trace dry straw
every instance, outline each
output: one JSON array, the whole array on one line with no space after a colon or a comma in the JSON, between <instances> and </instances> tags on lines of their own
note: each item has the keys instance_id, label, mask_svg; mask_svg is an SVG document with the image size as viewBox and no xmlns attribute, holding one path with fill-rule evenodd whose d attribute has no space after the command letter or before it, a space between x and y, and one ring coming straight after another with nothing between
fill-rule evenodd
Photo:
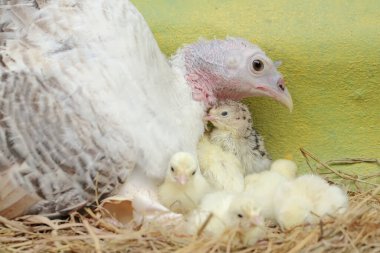
<instances>
[{"instance_id":1,"label":"dry straw","mask_svg":"<svg viewBox=\"0 0 380 253\"><path fill-rule=\"evenodd\" d=\"M354 184L356 189L349 192L350 208L344 215L337 217L329 217L323 220L317 225L308 225L296 227L288 231L283 231L277 226L268 227L267 237L252 246L246 248L239 240L239 231L227 231L222 238L210 238L200 233L194 236L183 235L175 224L152 223L137 227L132 224L119 228L115 223L88 209L83 214L73 213L67 220L50 220L41 216L26 216L13 220L9 220L0 216L0 252L161 252L181 252L185 253L208 252L291 252L380 252L380 187L377 183L380 177L379 173L363 177L359 177L333 167L337 164L355 164L360 162L371 163L379 168L379 161L375 159L342 159L322 163L312 154L304 149L301 150L313 172L318 173L331 182L337 182L345 186ZM312 161L317 164L312 167Z\"/></svg>"}]
</instances>

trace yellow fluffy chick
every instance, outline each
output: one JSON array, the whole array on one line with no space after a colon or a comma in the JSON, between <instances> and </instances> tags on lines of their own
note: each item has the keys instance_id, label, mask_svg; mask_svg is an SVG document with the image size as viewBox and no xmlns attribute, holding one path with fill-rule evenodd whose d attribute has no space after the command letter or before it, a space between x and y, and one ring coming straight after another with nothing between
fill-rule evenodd
<instances>
[{"instance_id":1,"label":"yellow fluffy chick","mask_svg":"<svg viewBox=\"0 0 380 253\"><path fill-rule=\"evenodd\" d=\"M346 211L348 206L348 198L345 192L340 188L334 185L330 185L322 178L316 175L309 174L301 176L280 186L274 197L274 206L276 219L282 228L288 229L294 226L306 223L317 223L323 216L340 214Z\"/></svg>"},{"instance_id":2,"label":"yellow fluffy chick","mask_svg":"<svg viewBox=\"0 0 380 253\"><path fill-rule=\"evenodd\" d=\"M271 159L265 148L263 139L259 133L253 128L251 114L246 105L232 100L227 100L221 102L212 108L211 109L206 117L215 127L211 132L211 142L220 145L223 149L236 155L241 162L245 174L263 171L269 169L271 163Z\"/></svg>"},{"instance_id":3,"label":"yellow fluffy chick","mask_svg":"<svg viewBox=\"0 0 380 253\"><path fill-rule=\"evenodd\" d=\"M196 208L201 198L206 194L212 190L212 188L202 175L198 165L194 156L189 153L183 152L178 152L172 156L169 165L164 183L159 186L158 193L159 200L164 206L168 207L172 212L185 213Z\"/></svg>"},{"instance_id":4,"label":"yellow fluffy chick","mask_svg":"<svg viewBox=\"0 0 380 253\"><path fill-rule=\"evenodd\" d=\"M270 219L275 220L275 216L273 199L276 192L280 185L290 180L295 178L297 168L296 164L292 161L283 159L280 159L273 162L269 171L263 171L259 173L255 173L245 176L245 192L249 193L252 198L257 202L261 209L261 214L266 218Z\"/></svg>"},{"instance_id":5,"label":"yellow fluffy chick","mask_svg":"<svg viewBox=\"0 0 380 253\"><path fill-rule=\"evenodd\" d=\"M198 157L201 170L204 176L207 180L215 189L220 190L225 190L230 191L239 192L243 191L244 187L244 178L241 164L237 157L233 154L225 151L219 146L210 142L208 136L203 136L198 144Z\"/></svg>"},{"instance_id":6,"label":"yellow fluffy chick","mask_svg":"<svg viewBox=\"0 0 380 253\"><path fill-rule=\"evenodd\" d=\"M296 177L297 169L297 165L293 161L285 159L276 159L271 165L270 170L278 173L284 176L289 179L293 179Z\"/></svg>"},{"instance_id":7,"label":"yellow fluffy chick","mask_svg":"<svg viewBox=\"0 0 380 253\"><path fill-rule=\"evenodd\" d=\"M190 213L186 220L187 222L187 232L194 234L197 233L200 228L206 221L211 214L211 218L204 229L204 233L212 235L220 235L228 229L238 228L244 236L245 235L243 239L246 244L253 244L264 235L264 219L260 214L260 210L255 202L251 198L249 195L242 193L234 193L222 191L205 194L198 208Z\"/></svg>"}]
</instances>

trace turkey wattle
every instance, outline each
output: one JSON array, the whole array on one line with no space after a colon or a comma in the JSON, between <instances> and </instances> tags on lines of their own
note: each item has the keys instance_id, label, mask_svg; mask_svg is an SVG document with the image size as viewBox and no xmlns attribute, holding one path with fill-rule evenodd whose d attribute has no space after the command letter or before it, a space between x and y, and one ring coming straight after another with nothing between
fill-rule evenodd
<instances>
[{"instance_id":1,"label":"turkey wattle","mask_svg":"<svg viewBox=\"0 0 380 253\"><path fill-rule=\"evenodd\" d=\"M230 38L223 40L200 41L181 48L169 62L161 52L144 18L130 2L125 0L52 0L40 5L38 1L18 0L0 4L0 186L0 214L11 218L25 213L62 214L93 202L96 197L103 197L118 190L123 183L136 175L142 183L163 180L170 156L179 151L184 151L196 154L197 143L203 132L203 117L206 109L220 99L239 99L250 96L269 96L292 108L292 100L276 67L260 48L242 39Z\"/></svg>"}]
</instances>

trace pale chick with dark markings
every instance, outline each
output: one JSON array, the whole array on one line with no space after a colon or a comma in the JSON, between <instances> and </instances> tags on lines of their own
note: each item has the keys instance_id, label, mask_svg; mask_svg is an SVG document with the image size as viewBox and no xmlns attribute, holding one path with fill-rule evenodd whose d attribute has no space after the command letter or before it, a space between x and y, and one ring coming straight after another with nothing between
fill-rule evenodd
<instances>
[{"instance_id":1,"label":"pale chick with dark markings","mask_svg":"<svg viewBox=\"0 0 380 253\"><path fill-rule=\"evenodd\" d=\"M233 193L225 191L219 191L205 195L198 208L190 213L186 218L186 226L185 230L189 233L194 234L198 232L200 228L204 225L209 216L212 215L211 218L204 229L204 233L211 235L222 235L226 230L233 229L237 229L242 233L244 243L251 245L261 238L265 235L264 220L260 213L260 209L255 201L248 195L244 193Z\"/></svg>"},{"instance_id":2,"label":"pale chick with dark markings","mask_svg":"<svg viewBox=\"0 0 380 253\"><path fill-rule=\"evenodd\" d=\"M265 148L263 139L257 131L252 127L252 118L247 106L238 102L230 100L226 100L211 108L205 119L210 121L215 127L210 134L212 143L220 145L225 151L228 151L234 154L238 157L242 164L245 174L248 174L263 171L269 169L271 163L271 159Z\"/></svg>"},{"instance_id":3,"label":"pale chick with dark markings","mask_svg":"<svg viewBox=\"0 0 380 253\"><path fill-rule=\"evenodd\" d=\"M173 212L182 213L186 213L196 208L197 208L199 202L204 195L212 191L212 188L202 175L196 160L194 156L189 153L183 152L178 152L173 155L170 161L165 180L163 184L159 186L158 193L159 201Z\"/></svg>"}]
</instances>

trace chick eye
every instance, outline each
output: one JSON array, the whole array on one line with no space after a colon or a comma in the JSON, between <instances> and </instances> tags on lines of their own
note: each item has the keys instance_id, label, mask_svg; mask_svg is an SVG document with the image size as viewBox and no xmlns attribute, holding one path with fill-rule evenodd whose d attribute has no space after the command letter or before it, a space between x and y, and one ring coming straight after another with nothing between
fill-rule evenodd
<instances>
[{"instance_id":1,"label":"chick eye","mask_svg":"<svg viewBox=\"0 0 380 253\"><path fill-rule=\"evenodd\" d=\"M171 166L171 171L174 172L174 168L172 167Z\"/></svg>"},{"instance_id":2,"label":"chick eye","mask_svg":"<svg viewBox=\"0 0 380 253\"><path fill-rule=\"evenodd\" d=\"M238 219L239 218L243 218L243 215L239 213L240 214L237 214Z\"/></svg>"},{"instance_id":3,"label":"chick eye","mask_svg":"<svg viewBox=\"0 0 380 253\"><path fill-rule=\"evenodd\" d=\"M191 175L195 175L196 171L193 171Z\"/></svg>"},{"instance_id":4,"label":"chick eye","mask_svg":"<svg viewBox=\"0 0 380 253\"><path fill-rule=\"evenodd\" d=\"M262 71L264 68L264 64L261 60L255 59L257 60L253 60L252 65L253 69L258 72Z\"/></svg>"},{"instance_id":5,"label":"chick eye","mask_svg":"<svg viewBox=\"0 0 380 253\"><path fill-rule=\"evenodd\" d=\"M228 112L227 111L224 111L220 114L223 116L227 116L228 114Z\"/></svg>"}]
</instances>

